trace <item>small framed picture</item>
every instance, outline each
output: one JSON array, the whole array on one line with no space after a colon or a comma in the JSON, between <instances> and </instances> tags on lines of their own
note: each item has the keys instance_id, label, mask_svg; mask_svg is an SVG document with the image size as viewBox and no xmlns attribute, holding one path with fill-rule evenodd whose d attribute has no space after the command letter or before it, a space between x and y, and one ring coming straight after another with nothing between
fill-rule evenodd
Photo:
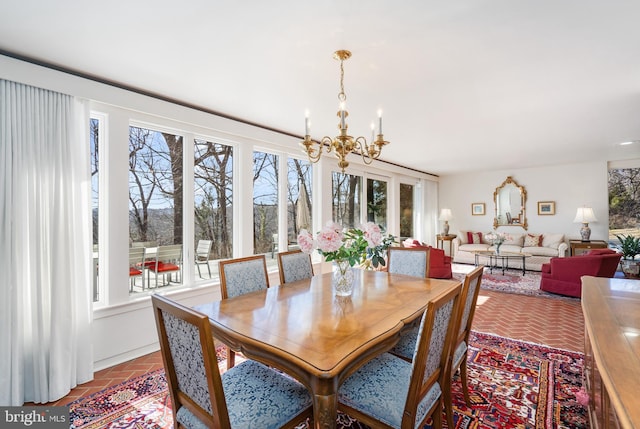
<instances>
[{"instance_id":1,"label":"small framed picture","mask_svg":"<svg viewBox=\"0 0 640 429\"><path fill-rule=\"evenodd\" d=\"M485 215L485 203L472 203L471 205L472 215Z\"/></svg>"},{"instance_id":2,"label":"small framed picture","mask_svg":"<svg viewBox=\"0 0 640 429\"><path fill-rule=\"evenodd\" d=\"M553 201L542 201L538 202L538 215L555 215L555 202Z\"/></svg>"}]
</instances>

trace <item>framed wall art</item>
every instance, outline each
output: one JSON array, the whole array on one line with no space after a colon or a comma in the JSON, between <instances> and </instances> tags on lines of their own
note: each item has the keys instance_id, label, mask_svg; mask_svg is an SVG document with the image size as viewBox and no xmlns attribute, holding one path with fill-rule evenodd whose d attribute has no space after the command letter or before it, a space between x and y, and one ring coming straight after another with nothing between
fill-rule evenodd
<instances>
[{"instance_id":1,"label":"framed wall art","mask_svg":"<svg viewBox=\"0 0 640 429\"><path fill-rule=\"evenodd\" d=\"M538 215L555 215L555 202L553 201L539 201L538 204Z\"/></svg>"},{"instance_id":2,"label":"framed wall art","mask_svg":"<svg viewBox=\"0 0 640 429\"><path fill-rule=\"evenodd\" d=\"M485 215L485 203L472 203L471 205L472 215Z\"/></svg>"}]
</instances>

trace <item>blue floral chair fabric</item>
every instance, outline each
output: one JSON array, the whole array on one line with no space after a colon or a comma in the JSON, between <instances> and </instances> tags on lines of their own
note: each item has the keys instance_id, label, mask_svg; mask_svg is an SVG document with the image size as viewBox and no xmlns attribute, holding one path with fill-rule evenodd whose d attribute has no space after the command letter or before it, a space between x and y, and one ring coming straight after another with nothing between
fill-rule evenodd
<instances>
[{"instance_id":1,"label":"blue floral chair fabric","mask_svg":"<svg viewBox=\"0 0 640 429\"><path fill-rule=\"evenodd\" d=\"M461 315L458 324L459 328L452 346L453 351L451 361L449 365L449 371L448 380L452 379L456 371L459 369L464 398L467 405L471 407L471 399L469 393L467 371L467 359L468 343L480 288L484 266L480 266L465 276L461 294ZM448 426L453 428L453 413L451 383L448 383L443 386L444 403Z\"/></svg>"},{"instance_id":2,"label":"blue floral chair fabric","mask_svg":"<svg viewBox=\"0 0 640 429\"><path fill-rule=\"evenodd\" d=\"M153 295L152 299L163 359L173 407L174 421L189 429L214 427L229 428L290 428L312 416L312 397L303 385L257 362L248 360L220 375L209 321L206 316L163 297Z\"/></svg>"},{"instance_id":3,"label":"blue floral chair fabric","mask_svg":"<svg viewBox=\"0 0 640 429\"><path fill-rule=\"evenodd\" d=\"M445 373L452 342L456 332L455 316L458 311L458 302L461 286L458 286L450 292L430 302L422 317L418 330L419 341L415 344L412 363L389 353L374 358L345 380L338 392L339 409L355 418L372 427L394 428L422 428L429 417L433 418L433 427L437 429L442 427L442 411L443 405L442 384L446 382Z\"/></svg>"},{"instance_id":4,"label":"blue floral chair fabric","mask_svg":"<svg viewBox=\"0 0 640 429\"><path fill-rule=\"evenodd\" d=\"M428 248L416 248L394 247L389 247L388 252L388 272L390 273L403 274L418 277L428 277L429 273L429 252Z\"/></svg>"},{"instance_id":5,"label":"blue floral chair fabric","mask_svg":"<svg viewBox=\"0 0 640 429\"><path fill-rule=\"evenodd\" d=\"M219 266L221 285L222 299L231 298L259 290L268 288L269 284L266 266L266 260L264 255L257 255L249 257L220 261Z\"/></svg>"},{"instance_id":6,"label":"blue floral chair fabric","mask_svg":"<svg viewBox=\"0 0 640 429\"><path fill-rule=\"evenodd\" d=\"M260 290L269 288L269 283L266 265L266 259L264 255L256 255L248 257L219 261L219 268L222 299L232 298ZM235 364L235 353L227 346L227 369L232 368Z\"/></svg>"},{"instance_id":7,"label":"blue floral chair fabric","mask_svg":"<svg viewBox=\"0 0 640 429\"><path fill-rule=\"evenodd\" d=\"M313 277L313 269L310 255L299 250L293 250L295 251L282 252L278 253L278 261L280 281L281 284L291 283L296 281Z\"/></svg>"}]
</instances>

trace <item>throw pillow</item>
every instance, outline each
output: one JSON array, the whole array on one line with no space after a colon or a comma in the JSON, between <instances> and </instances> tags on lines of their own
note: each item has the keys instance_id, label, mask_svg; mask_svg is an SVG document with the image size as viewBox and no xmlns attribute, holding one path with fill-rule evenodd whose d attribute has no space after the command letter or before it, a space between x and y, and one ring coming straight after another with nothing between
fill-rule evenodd
<instances>
[{"instance_id":1,"label":"throw pillow","mask_svg":"<svg viewBox=\"0 0 640 429\"><path fill-rule=\"evenodd\" d=\"M564 234L543 234L543 237L541 246L546 247L557 249L559 246L564 240Z\"/></svg>"},{"instance_id":2,"label":"throw pillow","mask_svg":"<svg viewBox=\"0 0 640 429\"><path fill-rule=\"evenodd\" d=\"M524 246L522 247L537 247L541 246L542 240L542 235L531 234L527 234L524 239Z\"/></svg>"},{"instance_id":3,"label":"throw pillow","mask_svg":"<svg viewBox=\"0 0 640 429\"><path fill-rule=\"evenodd\" d=\"M460 244L468 244L467 235L467 231L462 231L462 230L458 232L457 236L458 240L459 238Z\"/></svg>"},{"instance_id":4,"label":"throw pillow","mask_svg":"<svg viewBox=\"0 0 640 429\"><path fill-rule=\"evenodd\" d=\"M483 242L482 233L480 232L467 232L467 242L470 244L482 244Z\"/></svg>"}]
</instances>

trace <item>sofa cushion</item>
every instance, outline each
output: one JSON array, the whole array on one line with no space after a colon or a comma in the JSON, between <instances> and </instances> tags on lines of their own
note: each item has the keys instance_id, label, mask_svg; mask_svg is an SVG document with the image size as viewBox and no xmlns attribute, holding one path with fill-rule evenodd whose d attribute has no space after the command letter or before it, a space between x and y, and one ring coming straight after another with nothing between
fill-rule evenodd
<instances>
[{"instance_id":1,"label":"sofa cushion","mask_svg":"<svg viewBox=\"0 0 640 429\"><path fill-rule=\"evenodd\" d=\"M484 251L488 250L490 246L487 244L464 244L459 246L459 250L460 250L468 252L480 251Z\"/></svg>"},{"instance_id":2,"label":"sofa cushion","mask_svg":"<svg viewBox=\"0 0 640 429\"><path fill-rule=\"evenodd\" d=\"M504 243L503 241L503 246L506 245L512 245L522 247L524 238L524 234L506 234L505 239Z\"/></svg>"},{"instance_id":3,"label":"sofa cushion","mask_svg":"<svg viewBox=\"0 0 640 429\"><path fill-rule=\"evenodd\" d=\"M542 235L532 234L528 233L524 238L524 242L523 247L536 247L541 245L542 241Z\"/></svg>"},{"instance_id":4,"label":"sofa cushion","mask_svg":"<svg viewBox=\"0 0 640 429\"><path fill-rule=\"evenodd\" d=\"M530 254L536 256L558 256L558 250L547 247L534 246L532 247L523 247L521 251L523 253Z\"/></svg>"},{"instance_id":5,"label":"sofa cushion","mask_svg":"<svg viewBox=\"0 0 640 429\"><path fill-rule=\"evenodd\" d=\"M562 242L564 242L564 234L548 234L544 233L542 237L542 246L557 249Z\"/></svg>"}]
</instances>

